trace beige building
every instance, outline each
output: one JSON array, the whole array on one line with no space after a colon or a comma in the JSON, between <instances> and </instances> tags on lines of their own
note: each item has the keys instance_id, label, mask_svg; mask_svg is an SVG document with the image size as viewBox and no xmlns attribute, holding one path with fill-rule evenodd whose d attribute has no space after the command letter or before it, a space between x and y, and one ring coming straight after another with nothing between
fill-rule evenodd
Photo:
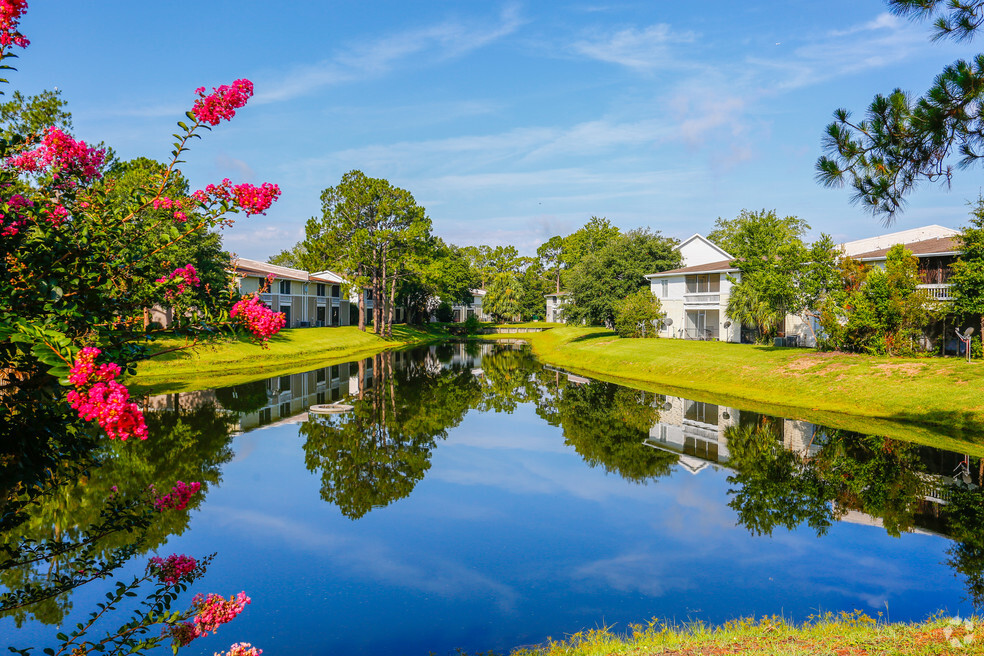
<instances>
[{"instance_id":1,"label":"beige building","mask_svg":"<svg viewBox=\"0 0 984 656\"><path fill-rule=\"evenodd\" d=\"M260 292L260 299L273 310L284 313L286 317L286 328L321 326L342 326L352 324L350 300L342 296L343 278L329 271L312 274L302 270L278 266L239 257L232 262L238 290L245 295Z\"/></svg>"}]
</instances>

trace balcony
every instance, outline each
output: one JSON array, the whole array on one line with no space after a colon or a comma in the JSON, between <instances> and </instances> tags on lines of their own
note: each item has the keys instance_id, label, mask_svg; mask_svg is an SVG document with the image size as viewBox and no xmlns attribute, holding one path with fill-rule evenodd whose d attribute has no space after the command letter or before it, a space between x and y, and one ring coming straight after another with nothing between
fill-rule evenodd
<instances>
[{"instance_id":1,"label":"balcony","mask_svg":"<svg viewBox=\"0 0 984 656\"><path fill-rule=\"evenodd\" d=\"M921 284L916 287L919 289L925 290L931 299L937 301L952 301L953 297L950 284Z\"/></svg>"},{"instance_id":2,"label":"balcony","mask_svg":"<svg viewBox=\"0 0 984 656\"><path fill-rule=\"evenodd\" d=\"M690 293L684 294L684 306L720 306L720 292L705 292L703 293Z\"/></svg>"}]
</instances>

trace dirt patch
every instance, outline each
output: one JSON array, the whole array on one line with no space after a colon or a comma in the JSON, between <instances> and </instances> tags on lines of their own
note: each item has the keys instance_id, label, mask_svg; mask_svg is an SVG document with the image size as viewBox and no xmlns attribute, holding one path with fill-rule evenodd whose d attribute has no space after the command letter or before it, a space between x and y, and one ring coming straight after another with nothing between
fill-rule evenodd
<instances>
[{"instance_id":1,"label":"dirt patch","mask_svg":"<svg viewBox=\"0 0 984 656\"><path fill-rule=\"evenodd\" d=\"M799 372L823 364L821 359L813 357L802 357L787 364L785 368L786 371L790 371Z\"/></svg>"},{"instance_id":2,"label":"dirt patch","mask_svg":"<svg viewBox=\"0 0 984 656\"><path fill-rule=\"evenodd\" d=\"M923 372L928 365L921 363L886 363L884 364L874 365L873 368L883 375L888 376L897 375L907 377L911 377Z\"/></svg>"}]
</instances>

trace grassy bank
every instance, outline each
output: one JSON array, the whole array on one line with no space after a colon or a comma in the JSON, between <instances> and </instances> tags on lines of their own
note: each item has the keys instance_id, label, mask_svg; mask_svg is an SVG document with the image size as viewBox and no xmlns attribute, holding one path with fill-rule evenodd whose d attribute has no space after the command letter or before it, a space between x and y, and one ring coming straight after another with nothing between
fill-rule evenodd
<instances>
[{"instance_id":1,"label":"grassy bank","mask_svg":"<svg viewBox=\"0 0 984 656\"><path fill-rule=\"evenodd\" d=\"M134 393L148 393L181 392L227 386L259 379L318 368L369 356L382 351L447 338L447 332L440 329L415 328L399 325L394 327L393 340L385 340L370 332L359 331L357 327L310 328L285 330L274 336L265 348L245 340L229 341L197 346L193 349L169 352L140 364L137 375L128 385ZM155 350L162 351L185 345L185 340L163 339L155 343Z\"/></svg>"},{"instance_id":2,"label":"grassy bank","mask_svg":"<svg viewBox=\"0 0 984 656\"><path fill-rule=\"evenodd\" d=\"M976 443L975 455L984 455L984 364L969 364L957 358L932 358L910 359L815 352L811 350L669 339L649 340L621 339L611 332L600 328L566 327L521 336L544 362L588 376L659 392L857 431L881 434L957 450L966 449L965 439Z\"/></svg>"},{"instance_id":3,"label":"grassy bank","mask_svg":"<svg viewBox=\"0 0 984 656\"><path fill-rule=\"evenodd\" d=\"M836 616L829 615L801 626L793 626L776 617L755 621L747 620L731 622L714 630L701 624L678 628L655 622L647 626L633 627L631 635L623 636L607 630L589 631L533 649L517 649L512 656L611 656L615 655L652 656L667 654L690 656L720 654L758 656L791 656L825 654L848 656L902 654L920 656L935 654L984 654L984 640L974 634L979 620L936 619L917 624L877 622L861 614L844 614Z\"/></svg>"}]
</instances>

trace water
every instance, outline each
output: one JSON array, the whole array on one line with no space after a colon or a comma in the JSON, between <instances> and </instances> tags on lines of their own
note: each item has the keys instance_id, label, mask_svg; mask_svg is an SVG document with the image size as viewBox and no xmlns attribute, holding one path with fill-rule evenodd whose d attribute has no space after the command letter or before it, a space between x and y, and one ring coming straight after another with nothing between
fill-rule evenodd
<instances>
[{"instance_id":1,"label":"water","mask_svg":"<svg viewBox=\"0 0 984 656\"><path fill-rule=\"evenodd\" d=\"M148 545L158 553L219 554L194 591L247 592L254 601L239 619L189 646L186 653L211 654L238 640L251 642L270 654L419 654L508 649L605 625L620 631L653 618L719 623L736 617L780 614L798 622L820 612L858 609L895 620L921 620L939 610L967 614L981 575L974 568L980 512L978 461L962 455L596 382L545 368L517 346L445 344L216 391L149 398L154 434L146 444L125 445L79 489L48 505L21 535L50 534L50 522L77 523L112 484L141 488L148 481L203 480L208 491L193 511L152 528ZM103 595L98 580L32 615L71 625ZM0 644L47 645L56 629L27 615L19 629L11 618L0 620ZM309 415L310 404L337 402L355 404L353 413ZM139 572L145 559L138 556L123 572Z\"/></svg>"}]
</instances>

